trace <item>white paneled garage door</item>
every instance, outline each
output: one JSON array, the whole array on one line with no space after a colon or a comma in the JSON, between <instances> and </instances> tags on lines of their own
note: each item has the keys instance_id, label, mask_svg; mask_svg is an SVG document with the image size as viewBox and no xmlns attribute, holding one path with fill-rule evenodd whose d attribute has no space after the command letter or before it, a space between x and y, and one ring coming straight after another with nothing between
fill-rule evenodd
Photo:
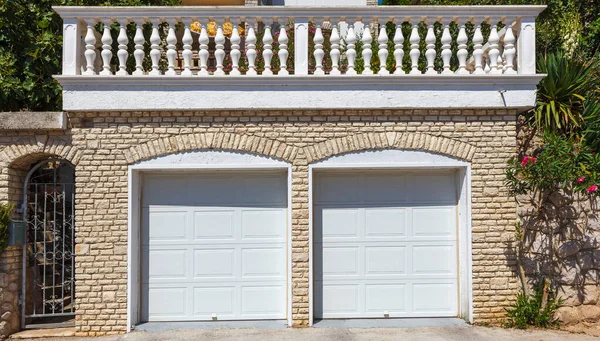
<instances>
[{"instance_id":1,"label":"white paneled garage door","mask_svg":"<svg viewBox=\"0 0 600 341\"><path fill-rule=\"evenodd\" d=\"M458 316L457 231L457 199L456 176L454 172L438 173L367 170L359 173L343 172L323 172L315 176L314 199L314 274L315 318L341 318L384 317L386 312L390 317Z\"/></svg>"},{"instance_id":2,"label":"white paneled garage door","mask_svg":"<svg viewBox=\"0 0 600 341\"><path fill-rule=\"evenodd\" d=\"M255 173L239 172L197 173L170 173L144 175L142 191L142 321L174 321L211 320L214 313L218 320L280 319L286 318L286 269L287 183L285 173Z\"/></svg>"}]
</instances>

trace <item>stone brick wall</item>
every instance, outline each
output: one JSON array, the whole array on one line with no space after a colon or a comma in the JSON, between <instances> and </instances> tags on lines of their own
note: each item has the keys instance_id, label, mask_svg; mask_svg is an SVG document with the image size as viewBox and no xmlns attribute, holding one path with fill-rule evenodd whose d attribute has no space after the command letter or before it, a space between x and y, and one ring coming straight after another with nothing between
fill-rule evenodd
<instances>
[{"instance_id":1,"label":"stone brick wall","mask_svg":"<svg viewBox=\"0 0 600 341\"><path fill-rule=\"evenodd\" d=\"M504 316L504 309L513 299L518 287L514 274L515 269L505 242L513 233L517 206L509 197L503 183L506 161L516 152L515 112L506 110L445 110L297 111L148 112L70 113L70 149L60 153L76 165L76 244L77 332L81 335L95 335L121 333L126 330L128 182L127 166L137 161L175 152L196 149L223 149L254 152L292 162L292 187L293 319L295 327L308 325L309 308L308 295L308 164L332 155L359 150L392 148L426 150L472 161L473 301L475 322L496 322Z\"/></svg>"}]
</instances>

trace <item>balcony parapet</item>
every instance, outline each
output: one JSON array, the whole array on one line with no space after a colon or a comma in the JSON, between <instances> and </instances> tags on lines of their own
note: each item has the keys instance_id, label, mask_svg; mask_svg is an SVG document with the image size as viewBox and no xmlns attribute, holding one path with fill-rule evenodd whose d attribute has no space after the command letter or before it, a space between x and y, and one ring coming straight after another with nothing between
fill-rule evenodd
<instances>
[{"instance_id":1,"label":"balcony parapet","mask_svg":"<svg viewBox=\"0 0 600 341\"><path fill-rule=\"evenodd\" d=\"M469 107L497 107L526 108L534 105L536 84L544 76L535 74L535 18L546 6L404 6L364 7L55 7L64 20L63 73L57 78L64 88L64 110L113 110L326 108Z\"/></svg>"}]
</instances>

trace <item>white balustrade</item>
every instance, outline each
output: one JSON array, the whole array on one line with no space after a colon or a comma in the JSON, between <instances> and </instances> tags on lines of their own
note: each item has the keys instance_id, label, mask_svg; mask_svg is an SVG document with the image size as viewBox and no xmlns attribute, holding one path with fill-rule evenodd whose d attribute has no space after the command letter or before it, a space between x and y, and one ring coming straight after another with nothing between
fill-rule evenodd
<instances>
[{"instance_id":1,"label":"white balustrade","mask_svg":"<svg viewBox=\"0 0 600 341\"><path fill-rule=\"evenodd\" d=\"M103 70L99 73L102 75L110 75L112 74L110 62L111 62L112 54L111 46L113 41L110 30L111 20L105 20L103 24L104 25L102 39L101 37L102 45L102 50L101 55L103 63Z\"/></svg>"},{"instance_id":2,"label":"white balustrade","mask_svg":"<svg viewBox=\"0 0 600 341\"><path fill-rule=\"evenodd\" d=\"M248 24L248 33L246 38L247 48L246 53L248 61L248 70L246 74L252 76L257 75L255 63L256 59L256 44L255 46L257 40L256 36L254 32L254 22L251 20Z\"/></svg>"},{"instance_id":3,"label":"white balustrade","mask_svg":"<svg viewBox=\"0 0 600 341\"><path fill-rule=\"evenodd\" d=\"M486 75L535 74L535 18L542 8L538 6L426 7L389 7L343 8L242 7L237 10L232 8L172 7L127 8L109 7L57 7L65 19L63 72L70 75L81 75L154 76L162 76L161 65L166 66L164 74L170 76L267 76L273 75L273 57L279 62L278 76L328 75L369 76L406 74L402 67L405 56L410 58L410 77L441 74ZM364 66L362 72L357 72L356 61L359 52ZM116 23L120 26L115 28L117 48L114 52L112 25ZM257 30L261 31L262 51L257 51ZM293 51L289 44L291 26L295 31ZM374 71L370 63L374 56L380 63ZM482 24L490 24L489 36L484 35ZM143 25L151 26L151 34L144 36ZM385 26L394 24L393 39ZM388 67L387 62L391 55L396 65ZM499 18L506 25L500 31L497 24ZM134 68L128 71L128 61L134 60ZM439 54L441 62L438 68L434 65ZM475 29L468 33L466 26L472 24ZM473 48L471 53L467 47L471 41ZM436 25L441 25L440 32L436 34ZM316 28L309 38L309 28ZM258 53L263 60L257 65ZM456 25L458 32L450 30ZM340 65L347 66L344 73Z\"/></svg>"},{"instance_id":4,"label":"white balustrade","mask_svg":"<svg viewBox=\"0 0 600 341\"><path fill-rule=\"evenodd\" d=\"M420 54L419 46L420 40L418 29L418 22L413 22L412 29L409 40L411 45L410 46L410 53L409 53L411 61L411 69L410 74L421 74L421 72L418 68L418 61Z\"/></svg>"},{"instance_id":5,"label":"white balustrade","mask_svg":"<svg viewBox=\"0 0 600 341\"><path fill-rule=\"evenodd\" d=\"M362 51L362 56L364 64L364 69L362 74L369 75L373 74L370 66L371 62L372 53L371 46L372 38L369 24L365 22L362 38L361 40L363 44Z\"/></svg>"},{"instance_id":6,"label":"white balustrade","mask_svg":"<svg viewBox=\"0 0 600 341\"><path fill-rule=\"evenodd\" d=\"M387 45L388 39L389 39L387 35L385 23L382 25L380 25L379 29L378 44L379 42L378 51L378 55L380 63L380 69L378 74L383 75L388 75L389 71L386 68L388 54Z\"/></svg>"},{"instance_id":7,"label":"white balustrade","mask_svg":"<svg viewBox=\"0 0 600 341\"><path fill-rule=\"evenodd\" d=\"M280 28L278 41L279 47L278 55L280 63L280 69L278 75L286 76L290 74L287 69L287 62L289 54L287 45L289 41L287 34L285 22L282 22Z\"/></svg>"},{"instance_id":8,"label":"white balustrade","mask_svg":"<svg viewBox=\"0 0 600 341\"><path fill-rule=\"evenodd\" d=\"M314 58L315 58L316 68L314 72L315 75L324 75L323 66L323 61L324 55L323 46L324 38L322 32L321 25L320 21L316 23L316 29L315 36L313 40L315 45Z\"/></svg>"},{"instance_id":9,"label":"white balustrade","mask_svg":"<svg viewBox=\"0 0 600 341\"><path fill-rule=\"evenodd\" d=\"M161 73L159 70L159 63L161 55L160 46L161 41L158 28L160 23L158 19L154 19L150 22L152 22L152 32L150 38L150 44L151 42L150 49L151 47L150 55L152 63L152 69L149 73L149 75L160 75Z\"/></svg>"},{"instance_id":10,"label":"white balustrade","mask_svg":"<svg viewBox=\"0 0 600 341\"><path fill-rule=\"evenodd\" d=\"M402 31L402 22L396 22L396 28L394 36L394 50L395 66L396 68L394 74L398 75L401 74L405 74L402 68L403 64L404 52L404 39Z\"/></svg>"},{"instance_id":11,"label":"white balustrade","mask_svg":"<svg viewBox=\"0 0 600 341\"><path fill-rule=\"evenodd\" d=\"M264 69L262 74L268 76L274 75L271 69L271 62L273 54L272 48L273 38L271 32L271 28L268 22L265 25L263 37L263 49Z\"/></svg>"}]
</instances>

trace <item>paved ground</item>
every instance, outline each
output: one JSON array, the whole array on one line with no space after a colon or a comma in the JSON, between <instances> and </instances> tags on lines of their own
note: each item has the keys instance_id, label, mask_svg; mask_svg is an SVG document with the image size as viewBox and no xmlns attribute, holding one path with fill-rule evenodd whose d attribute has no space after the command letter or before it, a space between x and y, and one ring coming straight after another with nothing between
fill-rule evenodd
<instances>
[{"instance_id":1,"label":"paved ground","mask_svg":"<svg viewBox=\"0 0 600 341\"><path fill-rule=\"evenodd\" d=\"M204 341L215 340L238 341L263 341L267 340L288 341L299 341L303 340L318 341L330 340L335 341L377 341L400 340L435 341L439 340L474 341L486 340L495 341L515 340L524 341L559 341L566 340L571 341L598 340L594 337L580 334L572 334L560 331L514 330L495 328L463 326L459 327L432 327L410 328L375 328L365 329L343 328L318 328L274 330L254 329L226 329L204 330L185 330L158 332L135 332L125 335L90 338L80 338L76 337L64 338L44 338L48 341L168 341L184 341L193 340Z\"/></svg>"}]
</instances>

